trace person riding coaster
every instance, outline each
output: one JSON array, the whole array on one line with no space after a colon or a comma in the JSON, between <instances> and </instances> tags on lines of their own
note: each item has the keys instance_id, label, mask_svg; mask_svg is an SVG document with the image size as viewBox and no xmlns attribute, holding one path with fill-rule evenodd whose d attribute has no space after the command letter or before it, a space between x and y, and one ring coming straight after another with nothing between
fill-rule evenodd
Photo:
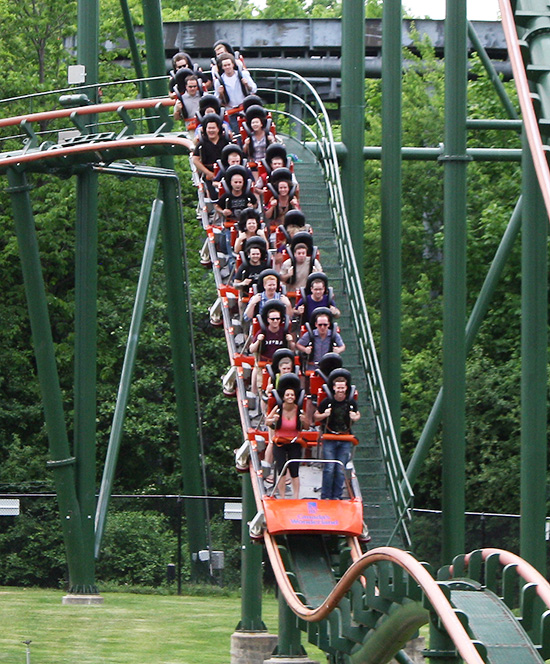
<instances>
[{"instance_id":1,"label":"person riding coaster","mask_svg":"<svg viewBox=\"0 0 550 664\"><path fill-rule=\"evenodd\" d=\"M300 386L300 379L293 372L280 376L277 387L273 393L276 404L266 418L266 424L273 430L272 439L274 445L273 450L276 471L278 476L277 488L280 497L285 498L285 477L281 474L286 462L302 459L302 442L301 429L308 426L308 421L302 409L305 396L305 392ZM290 463L289 472L291 477L292 493L295 499L299 498L299 463Z\"/></svg>"},{"instance_id":2,"label":"person riding coaster","mask_svg":"<svg viewBox=\"0 0 550 664\"><path fill-rule=\"evenodd\" d=\"M318 259L319 255L318 249L313 243L313 236L306 231L301 231L294 235L286 246L286 251L289 257L281 264L281 278L287 285L288 289L298 294L301 288L305 287L308 277L313 273L321 273L322 267Z\"/></svg>"},{"instance_id":3,"label":"person riding coaster","mask_svg":"<svg viewBox=\"0 0 550 664\"><path fill-rule=\"evenodd\" d=\"M264 107L255 104L248 107L244 112L244 120L239 116L239 131L244 148L250 161L250 167L257 171L257 162L264 158L268 146L275 141L274 126L269 113Z\"/></svg>"},{"instance_id":4,"label":"person riding coaster","mask_svg":"<svg viewBox=\"0 0 550 664\"><path fill-rule=\"evenodd\" d=\"M305 287L301 288L299 292L299 297L296 302L295 313L300 316L300 323L302 326L311 319L311 316L315 310L321 307L328 307L337 319L340 315L340 311L336 306L333 294L333 288L328 285L328 278L326 274L322 272L312 272L307 279Z\"/></svg>"},{"instance_id":5,"label":"person riding coaster","mask_svg":"<svg viewBox=\"0 0 550 664\"><path fill-rule=\"evenodd\" d=\"M352 445L357 445L358 441L351 433L351 424L359 420L360 416L355 397L355 386L351 384L351 375L349 371L343 368L336 368L329 375L327 383L323 386L327 396L322 400L314 414L314 421L322 426L321 437L323 452L323 459L327 461L333 461L337 463L327 463L323 465L323 474L321 499L340 500L342 496L344 484L344 470L351 458Z\"/></svg>"}]
</instances>

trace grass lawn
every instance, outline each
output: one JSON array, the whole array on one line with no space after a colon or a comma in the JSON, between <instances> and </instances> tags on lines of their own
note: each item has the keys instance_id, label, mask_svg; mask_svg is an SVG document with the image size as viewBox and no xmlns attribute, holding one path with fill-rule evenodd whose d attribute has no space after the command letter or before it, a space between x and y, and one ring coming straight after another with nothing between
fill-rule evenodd
<instances>
[{"instance_id":1,"label":"grass lawn","mask_svg":"<svg viewBox=\"0 0 550 664\"><path fill-rule=\"evenodd\" d=\"M102 593L104 604L97 606L65 606L61 604L64 591L3 587L0 592L0 663L25 664L25 646L22 641L31 639L31 664L58 664L66 662L84 664L225 664L230 662L230 638L240 618L240 597L202 597L143 595L124 593ZM271 633L277 633L277 601L272 595L264 598L263 619ZM308 644L303 636L302 641L310 657L325 662L325 654Z\"/></svg>"}]
</instances>

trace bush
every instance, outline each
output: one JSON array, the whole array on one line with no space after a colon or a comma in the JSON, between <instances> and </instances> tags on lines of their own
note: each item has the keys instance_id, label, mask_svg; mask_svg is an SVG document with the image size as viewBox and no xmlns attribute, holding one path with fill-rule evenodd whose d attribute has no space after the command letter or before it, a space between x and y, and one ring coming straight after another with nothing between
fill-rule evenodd
<instances>
[{"instance_id":1,"label":"bush","mask_svg":"<svg viewBox=\"0 0 550 664\"><path fill-rule=\"evenodd\" d=\"M22 499L20 516L14 517L5 517L1 519L0 528L0 585L24 586L61 587L66 585L67 567L57 506L54 500L42 500Z\"/></svg>"},{"instance_id":2,"label":"bush","mask_svg":"<svg viewBox=\"0 0 550 664\"><path fill-rule=\"evenodd\" d=\"M103 547L97 565L97 574L98 582L113 582L121 584L155 586L163 584L166 580L166 565L176 561L177 553L177 539L170 530L167 518L159 513L132 511L111 512L107 520ZM184 570L184 579L188 574L188 570Z\"/></svg>"}]
</instances>

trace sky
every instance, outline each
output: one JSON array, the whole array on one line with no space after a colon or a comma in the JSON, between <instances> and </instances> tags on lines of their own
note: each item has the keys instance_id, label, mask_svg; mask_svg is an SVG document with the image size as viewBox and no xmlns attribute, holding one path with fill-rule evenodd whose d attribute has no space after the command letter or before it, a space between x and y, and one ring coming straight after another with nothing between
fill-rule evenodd
<instances>
[{"instance_id":1,"label":"sky","mask_svg":"<svg viewBox=\"0 0 550 664\"><path fill-rule=\"evenodd\" d=\"M426 16L433 19L444 19L446 0L402 0L403 7L408 9L412 15L419 17ZM469 20L498 20L499 16L498 5L498 0L467 0L467 11Z\"/></svg>"}]
</instances>

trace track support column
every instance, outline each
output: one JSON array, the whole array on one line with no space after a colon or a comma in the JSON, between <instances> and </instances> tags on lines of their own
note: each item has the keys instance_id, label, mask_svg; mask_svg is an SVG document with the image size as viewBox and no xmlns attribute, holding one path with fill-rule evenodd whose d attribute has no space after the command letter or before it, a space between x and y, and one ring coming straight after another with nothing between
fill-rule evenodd
<instances>
[{"instance_id":1,"label":"track support column","mask_svg":"<svg viewBox=\"0 0 550 664\"><path fill-rule=\"evenodd\" d=\"M25 175L10 169L7 174L12 208L22 268L38 375L42 398L51 459L48 465L53 472L69 571L71 592L96 592L94 588L86 587L88 577L84 563L83 539L79 506L75 488L75 458L71 455L64 415L63 400L58 375L47 303L33 213L29 193L30 188Z\"/></svg>"},{"instance_id":2,"label":"track support column","mask_svg":"<svg viewBox=\"0 0 550 664\"><path fill-rule=\"evenodd\" d=\"M466 280L466 176L468 158L466 152L466 109L467 73L466 0L447 0L445 27L445 137L444 154L441 158L444 165L444 277L443 286L444 302L443 325L443 433L442 456L443 476L442 480L443 538L443 562L450 563L453 557L464 551L465 533L465 368Z\"/></svg>"},{"instance_id":3,"label":"track support column","mask_svg":"<svg viewBox=\"0 0 550 664\"><path fill-rule=\"evenodd\" d=\"M396 436L400 439L401 397L401 178L401 152L402 122L401 118L402 64L401 16L402 6L401 0L385 0L383 7L382 34L382 136L381 223L382 263L381 288L381 368Z\"/></svg>"},{"instance_id":4,"label":"track support column","mask_svg":"<svg viewBox=\"0 0 550 664\"><path fill-rule=\"evenodd\" d=\"M548 280L547 249L548 220L527 140L524 135L523 142L523 193L524 205L522 225L522 268L521 389L521 503L520 554L542 574L546 574L546 551L545 530L546 508L547 428L547 371L548 357L547 312Z\"/></svg>"},{"instance_id":5,"label":"track support column","mask_svg":"<svg viewBox=\"0 0 550 664\"><path fill-rule=\"evenodd\" d=\"M347 151L342 166L342 184L349 227L359 273L363 279L364 211L364 164L363 151L365 124L364 112L365 22L365 10L363 0L346 0L343 4L342 25L342 84L341 105L342 139Z\"/></svg>"}]
</instances>

